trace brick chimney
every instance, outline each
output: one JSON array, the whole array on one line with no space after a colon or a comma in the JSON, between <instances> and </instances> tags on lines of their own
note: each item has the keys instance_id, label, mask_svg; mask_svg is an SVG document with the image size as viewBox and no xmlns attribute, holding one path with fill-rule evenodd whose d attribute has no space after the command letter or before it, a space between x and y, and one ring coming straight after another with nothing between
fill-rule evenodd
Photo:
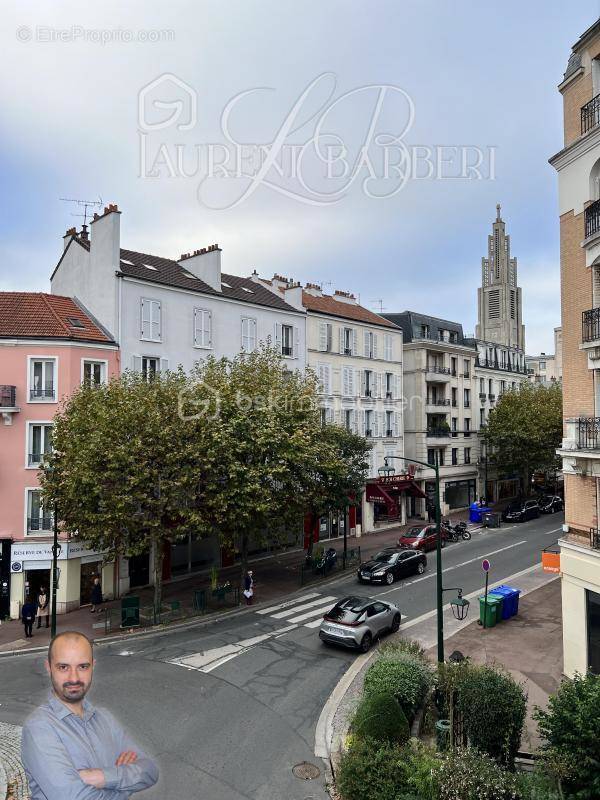
<instances>
[{"instance_id":1,"label":"brick chimney","mask_svg":"<svg viewBox=\"0 0 600 800\"><path fill-rule=\"evenodd\" d=\"M335 290L333 297L336 301L343 302L349 304L357 305L358 304L355 296L351 293L339 290Z\"/></svg>"},{"instance_id":2,"label":"brick chimney","mask_svg":"<svg viewBox=\"0 0 600 800\"><path fill-rule=\"evenodd\" d=\"M313 296L322 297L323 295L321 286L317 284L309 282L305 284L305 291L309 294Z\"/></svg>"},{"instance_id":3,"label":"brick chimney","mask_svg":"<svg viewBox=\"0 0 600 800\"><path fill-rule=\"evenodd\" d=\"M293 283L289 278L282 276L278 274L274 274L271 282L274 289L276 290L281 289L285 289Z\"/></svg>"},{"instance_id":4,"label":"brick chimney","mask_svg":"<svg viewBox=\"0 0 600 800\"><path fill-rule=\"evenodd\" d=\"M91 270L95 272L103 272L109 270L118 271L120 266L120 212L116 204L111 204L105 207L102 215L95 213L91 223L91 243L90 247L91 261Z\"/></svg>"},{"instance_id":5,"label":"brick chimney","mask_svg":"<svg viewBox=\"0 0 600 800\"><path fill-rule=\"evenodd\" d=\"M218 244L215 244L196 250L191 253L182 254L178 261L179 265L192 274L197 277L217 291L222 292L221 281L222 277L221 264L221 250Z\"/></svg>"},{"instance_id":6,"label":"brick chimney","mask_svg":"<svg viewBox=\"0 0 600 800\"><path fill-rule=\"evenodd\" d=\"M76 236L76 229L77 228L73 227L69 229L68 229L63 237L63 249L66 249L73 236Z\"/></svg>"},{"instance_id":7,"label":"brick chimney","mask_svg":"<svg viewBox=\"0 0 600 800\"><path fill-rule=\"evenodd\" d=\"M284 290L284 300L290 305L299 310L304 311L302 295L303 291L301 284L298 282L291 282Z\"/></svg>"}]
</instances>

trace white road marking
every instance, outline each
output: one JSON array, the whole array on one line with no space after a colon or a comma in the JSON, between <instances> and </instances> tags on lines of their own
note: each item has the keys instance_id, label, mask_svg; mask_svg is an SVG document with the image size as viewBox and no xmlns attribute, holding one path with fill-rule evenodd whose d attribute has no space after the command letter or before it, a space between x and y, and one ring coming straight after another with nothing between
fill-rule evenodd
<instances>
[{"instance_id":1,"label":"white road marking","mask_svg":"<svg viewBox=\"0 0 600 800\"><path fill-rule=\"evenodd\" d=\"M303 627L310 628L316 628L320 626L323 620L323 619L322 615L319 618L311 622L305 623Z\"/></svg>"},{"instance_id":2,"label":"white road marking","mask_svg":"<svg viewBox=\"0 0 600 800\"><path fill-rule=\"evenodd\" d=\"M562 527L560 527L547 532L543 535L548 535L553 534L558 532L562 532Z\"/></svg>"},{"instance_id":3,"label":"white road marking","mask_svg":"<svg viewBox=\"0 0 600 800\"><path fill-rule=\"evenodd\" d=\"M299 623L309 619L314 616L318 616L322 617L324 613L330 610L334 604L330 602L328 604L321 607L299 615L300 616L293 617L288 620L292 623Z\"/></svg>"},{"instance_id":4,"label":"white road marking","mask_svg":"<svg viewBox=\"0 0 600 800\"><path fill-rule=\"evenodd\" d=\"M320 596L319 592L313 592L297 598L283 602L274 606L264 609L258 610L256 613L260 615L266 615L280 610L304 601Z\"/></svg>"},{"instance_id":5,"label":"white road marking","mask_svg":"<svg viewBox=\"0 0 600 800\"><path fill-rule=\"evenodd\" d=\"M305 610L313 606L337 600L336 596L324 596L303 604L272 615L270 616L274 619L281 619Z\"/></svg>"}]
</instances>

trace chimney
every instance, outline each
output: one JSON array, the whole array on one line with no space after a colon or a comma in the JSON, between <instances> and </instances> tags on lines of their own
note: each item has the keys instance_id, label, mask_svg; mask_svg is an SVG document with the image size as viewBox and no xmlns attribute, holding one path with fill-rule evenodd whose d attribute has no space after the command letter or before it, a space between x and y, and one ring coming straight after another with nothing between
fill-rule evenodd
<instances>
[{"instance_id":1,"label":"chimney","mask_svg":"<svg viewBox=\"0 0 600 800\"><path fill-rule=\"evenodd\" d=\"M80 240L85 242L89 242L88 226L86 224L82 224L82 229L79 235Z\"/></svg>"},{"instance_id":2,"label":"chimney","mask_svg":"<svg viewBox=\"0 0 600 800\"><path fill-rule=\"evenodd\" d=\"M284 289L284 300L290 305L299 310L304 311L302 294L304 293L301 285L298 281L297 283L291 283Z\"/></svg>"},{"instance_id":3,"label":"chimney","mask_svg":"<svg viewBox=\"0 0 600 800\"><path fill-rule=\"evenodd\" d=\"M305 291L309 294L313 296L322 297L322 289L320 285L312 283L305 283Z\"/></svg>"},{"instance_id":4,"label":"chimney","mask_svg":"<svg viewBox=\"0 0 600 800\"><path fill-rule=\"evenodd\" d=\"M68 229L63 237L64 247L64 249L66 249L73 236L76 236L76 229L77 228L73 227L69 229Z\"/></svg>"},{"instance_id":5,"label":"chimney","mask_svg":"<svg viewBox=\"0 0 600 800\"><path fill-rule=\"evenodd\" d=\"M289 278L282 276L278 274L274 274L271 282L273 287L275 290L284 289L284 290L293 283Z\"/></svg>"},{"instance_id":6,"label":"chimney","mask_svg":"<svg viewBox=\"0 0 600 800\"><path fill-rule=\"evenodd\" d=\"M335 290L333 296L336 301L343 302L349 304L357 305L357 301L355 296L351 293L339 290Z\"/></svg>"},{"instance_id":7,"label":"chimney","mask_svg":"<svg viewBox=\"0 0 600 800\"><path fill-rule=\"evenodd\" d=\"M115 203L105 207L103 215L94 214L91 224L92 234L90 248L91 262L90 267L93 272L105 272L109 268L115 271L119 270L120 260L120 211Z\"/></svg>"},{"instance_id":8,"label":"chimney","mask_svg":"<svg viewBox=\"0 0 600 800\"><path fill-rule=\"evenodd\" d=\"M222 277L221 266L221 250L218 244L214 244L189 253L182 254L178 262L180 266L210 286L217 291L222 292L221 281Z\"/></svg>"}]
</instances>

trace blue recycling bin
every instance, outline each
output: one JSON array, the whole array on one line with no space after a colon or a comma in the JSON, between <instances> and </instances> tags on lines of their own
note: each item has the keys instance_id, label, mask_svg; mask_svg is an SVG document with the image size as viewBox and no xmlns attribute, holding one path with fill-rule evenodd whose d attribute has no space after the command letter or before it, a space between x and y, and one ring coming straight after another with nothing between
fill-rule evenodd
<instances>
[{"instance_id":1,"label":"blue recycling bin","mask_svg":"<svg viewBox=\"0 0 600 800\"><path fill-rule=\"evenodd\" d=\"M480 506L478 502L473 502L470 506L469 518L471 523L481 523L482 519L482 515L487 512L491 511L490 507L484 506Z\"/></svg>"},{"instance_id":2,"label":"blue recycling bin","mask_svg":"<svg viewBox=\"0 0 600 800\"><path fill-rule=\"evenodd\" d=\"M503 609L503 619L507 619L518 614L518 610L520 590L506 585L502 585L493 589L493 593L504 598Z\"/></svg>"}]
</instances>

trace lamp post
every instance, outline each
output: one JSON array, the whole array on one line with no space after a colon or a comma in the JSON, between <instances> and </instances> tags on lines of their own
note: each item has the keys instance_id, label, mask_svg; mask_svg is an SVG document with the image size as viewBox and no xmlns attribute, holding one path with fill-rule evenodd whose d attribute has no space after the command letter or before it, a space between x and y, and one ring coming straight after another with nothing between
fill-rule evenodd
<instances>
[{"instance_id":1,"label":"lamp post","mask_svg":"<svg viewBox=\"0 0 600 800\"><path fill-rule=\"evenodd\" d=\"M401 456L387 456L384 460L384 467L377 471L381 474L391 474L395 471L387 465L390 458L419 464L427 468L433 469L435 474L435 509L436 531L436 548L437 562L436 566L437 622L437 645L438 663L444 663L443 610L443 591L451 591L455 589L444 590L442 580L441 529L440 484L438 456L436 451L435 463L431 464L412 458ZM459 597L451 602L453 612L458 619L464 619L468 612L469 601L462 598L462 589L457 589ZM461 617L456 615L462 613Z\"/></svg>"},{"instance_id":2,"label":"lamp post","mask_svg":"<svg viewBox=\"0 0 600 800\"><path fill-rule=\"evenodd\" d=\"M56 634L57 620L56 602L58 575L57 562L61 547L58 542L58 509L56 503L54 507L53 534L52 557L52 580L51 603L51 638L54 638Z\"/></svg>"}]
</instances>

